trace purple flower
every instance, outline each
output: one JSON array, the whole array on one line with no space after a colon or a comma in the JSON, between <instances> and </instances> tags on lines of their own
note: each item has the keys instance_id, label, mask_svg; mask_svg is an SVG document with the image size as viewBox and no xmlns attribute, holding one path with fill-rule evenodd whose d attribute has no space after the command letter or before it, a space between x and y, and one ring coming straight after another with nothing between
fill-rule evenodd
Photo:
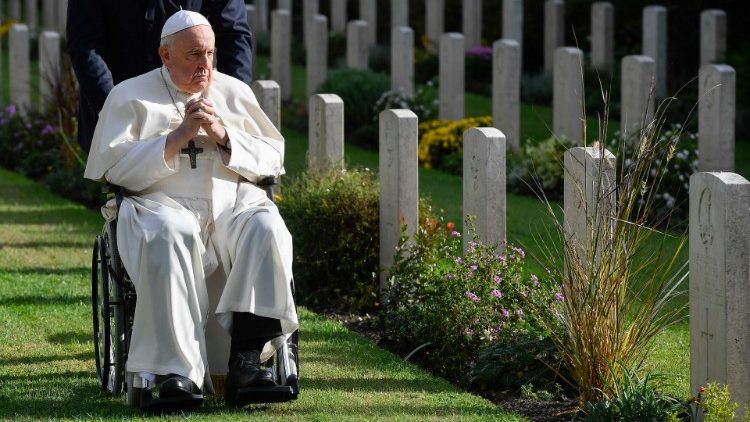
<instances>
[{"instance_id":1,"label":"purple flower","mask_svg":"<svg viewBox=\"0 0 750 422\"><path fill-rule=\"evenodd\" d=\"M446 275L446 279L451 280L455 280L456 278L456 274L452 273L450 273Z\"/></svg>"},{"instance_id":2,"label":"purple flower","mask_svg":"<svg viewBox=\"0 0 750 422\"><path fill-rule=\"evenodd\" d=\"M480 299L477 295L472 292L467 290L465 293L466 297L475 303L480 301Z\"/></svg>"},{"instance_id":3,"label":"purple flower","mask_svg":"<svg viewBox=\"0 0 750 422\"><path fill-rule=\"evenodd\" d=\"M473 369L476 367L476 362L473 360L469 362L469 366L472 370Z\"/></svg>"},{"instance_id":4,"label":"purple flower","mask_svg":"<svg viewBox=\"0 0 750 422\"><path fill-rule=\"evenodd\" d=\"M502 292L497 289L493 289L491 293L494 296L498 298L502 298Z\"/></svg>"},{"instance_id":5,"label":"purple flower","mask_svg":"<svg viewBox=\"0 0 750 422\"><path fill-rule=\"evenodd\" d=\"M491 47L485 46L476 46L471 48L466 51L466 56L469 57L477 57L477 58L489 61L492 60L492 56L493 52Z\"/></svg>"},{"instance_id":6,"label":"purple flower","mask_svg":"<svg viewBox=\"0 0 750 422\"><path fill-rule=\"evenodd\" d=\"M497 275L494 275L493 279L496 285L497 284L501 284L502 280L502 276L501 278L499 274L495 274Z\"/></svg>"},{"instance_id":7,"label":"purple flower","mask_svg":"<svg viewBox=\"0 0 750 422\"><path fill-rule=\"evenodd\" d=\"M11 104L6 107L6 112L8 113L8 117L13 117L17 112L17 108L15 104Z\"/></svg>"},{"instance_id":8,"label":"purple flower","mask_svg":"<svg viewBox=\"0 0 750 422\"><path fill-rule=\"evenodd\" d=\"M54 133L55 131L56 133L56 128L48 124L42 129L41 134L42 136Z\"/></svg>"},{"instance_id":9,"label":"purple flower","mask_svg":"<svg viewBox=\"0 0 750 422\"><path fill-rule=\"evenodd\" d=\"M532 283L533 281L533 286L535 287L539 287L540 283L539 284L538 277L536 275L532 275L531 278Z\"/></svg>"},{"instance_id":10,"label":"purple flower","mask_svg":"<svg viewBox=\"0 0 750 422\"><path fill-rule=\"evenodd\" d=\"M461 257L459 256L457 256L454 260L455 263L457 264L461 264L463 261Z\"/></svg>"},{"instance_id":11,"label":"purple flower","mask_svg":"<svg viewBox=\"0 0 750 422\"><path fill-rule=\"evenodd\" d=\"M461 237L461 234L455 230L451 232L451 236L454 237L458 238Z\"/></svg>"},{"instance_id":12,"label":"purple flower","mask_svg":"<svg viewBox=\"0 0 750 422\"><path fill-rule=\"evenodd\" d=\"M473 273L477 271L478 267L476 264L471 264L470 267L471 272Z\"/></svg>"},{"instance_id":13,"label":"purple flower","mask_svg":"<svg viewBox=\"0 0 750 422\"><path fill-rule=\"evenodd\" d=\"M502 308L501 312L503 316L503 317L508 318L510 313L508 309L504 308Z\"/></svg>"},{"instance_id":14,"label":"purple flower","mask_svg":"<svg viewBox=\"0 0 750 422\"><path fill-rule=\"evenodd\" d=\"M522 249L518 247L514 247L513 250L517 253L520 258L524 258L525 257L525 253Z\"/></svg>"},{"instance_id":15,"label":"purple flower","mask_svg":"<svg viewBox=\"0 0 750 422\"><path fill-rule=\"evenodd\" d=\"M501 254L497 256L498 261L503 262L503 264L506 260L506 256L503 254Z\"/></svg>"},{"instance_id":16,"label":"purple flower","mask_svg":"<svg viewBox=\"0 0 750 422\"><path fill-rule=\"evenodd\" d=\"M554 296L556 300L561 302L564 301L565 297L564 296L561 292L556 292Z\"/></svg>"}]
</instances>

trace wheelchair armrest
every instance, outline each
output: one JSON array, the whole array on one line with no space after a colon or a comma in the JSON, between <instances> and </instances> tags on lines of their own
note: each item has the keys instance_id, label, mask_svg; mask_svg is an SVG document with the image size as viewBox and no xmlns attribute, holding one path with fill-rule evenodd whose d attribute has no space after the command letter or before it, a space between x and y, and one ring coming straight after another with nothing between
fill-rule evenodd
<instances>
[{"instance_id":1,"label":"wheelchair armrest","mask_svg":"<svg viewBox=\"0 0 750 422\"><path fill-rule=\"evenodd\" d=\"M109 183L105 183L102 187L102 192L107 195L112 194L114 195L116 202L118 212L122 202L124 196L127 196L127 191L122 186L116 185Z\"/></svg>"},{"instance_id":2,"label":"wheelchair armrest","mask_svg":"<svg viewBox=\"0 0 750 422\"><path fill-rule=\"evenodd\" d=\"M277 191L277 187L279 183L279 177L271 175L272 176L265 176L260 179L256 184L256 185L264 190L271 201L274 201L274 195Z\"/></svg>"}]
</instances>

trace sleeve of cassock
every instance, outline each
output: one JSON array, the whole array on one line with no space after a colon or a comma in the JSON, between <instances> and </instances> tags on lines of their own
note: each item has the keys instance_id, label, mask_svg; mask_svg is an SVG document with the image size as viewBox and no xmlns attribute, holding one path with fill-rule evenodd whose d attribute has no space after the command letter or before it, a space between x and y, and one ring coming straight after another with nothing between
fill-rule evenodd
<instances>
[{"instance_id":1,"label":"sleeve of cassock","mask_svg":"<svg viewBox=\"0 0 750 422\"><path fill-rule=\"evenodd\" d=\"M123 187L134 192L142 191L157 181L178 171L178 160L172 159L168 162L164 160L163 152L166 139L166 132L150 138L141 139L141 133L147 111L146 106L140 102L122 95L118 85L112 92L105 103L99 117L86 170L85 177L97 180L105 179L109 182Z\"/></svg>"},{"instance_id":2,"label":"sleeve of cassock","mask_svg":"<svg viewBox=\"0 0 750 422\"><path fill-rule=\"evenodd\" d=\"M265 176L284 174L283 162L284 158L284 141L283 137L260 107L252 91L247 87L241 84L235 104L239 104L243 118L240 124L229 125L223 122L228 134L231 145L231 153L225 163L227 168L254 182Z\"/></svg>"}]
</instances>

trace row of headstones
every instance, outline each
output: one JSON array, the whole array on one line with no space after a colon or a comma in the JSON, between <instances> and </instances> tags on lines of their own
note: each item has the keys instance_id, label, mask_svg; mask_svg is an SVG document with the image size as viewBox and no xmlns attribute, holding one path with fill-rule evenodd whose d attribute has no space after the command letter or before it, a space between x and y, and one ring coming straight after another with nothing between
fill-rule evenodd
<instances>
[{"instance_id":1,"label":"row of headstones","mask_svg":"<svg viewBox=\"0 0 750 422\"><path fill-rule=\"evenodd\" d=\"M699 85L699 128L700 170L705 171L731 171L734 167L735 73L728 65L706 64L700 68ZM582 77L583 55L582 50L572 47L559 47L555 52L553 79L553 134L573 140L583 140L584 134L583 81ZM493 44L493 78L492 99L494 124L506 134L509 147L516 149L520 146L520 105L521 49L517 40L501 39ZM624 136L629 139L637 138L628 135L651 123L654 116L655 93L653 89L654 81L658 80L656 60L646 55L625 56L621 64L621 124ZM457 120L464 117L464 36L457 33L445 33L441 37L439 60L439 118ZM282 9L272 12L271 57L271 78L279 82L284 100L291 98L291 14ZM414 33L409 27L396 27L392 29L391 62L391 88L410 96L414 93ZM316 14L308 30L307 63L307 93L309 98L327 78L327 17ZM349 22L347 32L347 65L352 68L367 68L367 22L359 20Z\"/></svg>"},{"instance_id":2,"label":"row of headstones","mask_svg":"<svg viewBox=\"0 0 750 422\"><path fill-rule=\"evenodd\" d=\"M655 59L657 72L656 87L656 98L666 97L667 43L667 9L662 6L648 6L643 9L642 20L642 54ZM592 67L611 72L614 66L614 6L608 2L594 2L591 7L591 45ZM723 62L726 48L727 18L724 10L710 9L702 12L700 18L700 65ZM554 53L557 48L565 45L565 0L546 0L544 7L544 70L552 74L554 68ZM480 45L482 29L482 0L463 0L463 16L464 49ZM522 46L523 34L523 0L503 0L502 18L503 38L515 40ZM441 43L444 30L444 0L426 0L426 34L435 49ZM360 20L366 22L364 52L376 41L377 8L376 0L360 0ZM261 32L268 31L268 0L255 0L255 4L248 6L250 27ZM346 0L331 0L332 31L349 33L347 21ZM408 27L408 1L391 0L391 28ZM309 28L313 26L319 9L319 0L306 0L304 4L303 19L305 39L312 38ZM279 6L291 12L291 4L286 5L280 1Z\"/></svg>"},{"instance_id":3,"label":"row of headstones","mask_svg":"<svg viewBox=\"0 0 750 422\"><path fill-rule=\"evenodd\" d=\"M9 101L23 111L35 106L32 101L30 49L31 43L31 34L28 26L24 24L14 24L9 31L8 44L9 52L8 56L9 82ZM39 99L42 104L51 100L54 94L53 89L60 79L61 71L61 46L60 35L54 31L43 31L38 35L39 57ZM0 98L3 97L2 84L0 84Z\"/></svg>"},{"instance_id":4,"label":"row of headstones","mask_svg":"<svg viewBox=\"0 0 750 422\"><path fill-rule=\"evenodd\" d=\"M25 23L34 35L38 30L45 31L54 31L64 34L66 26L68 0L42 0L41 15L41 28L37 28L39 16L38 4L38 0L7 0L7 16L0 16L0 21L6 18L18 23ZM2 4L2 0L0 0L0 14L3 9Z\"/></svg>"}]
</instances>

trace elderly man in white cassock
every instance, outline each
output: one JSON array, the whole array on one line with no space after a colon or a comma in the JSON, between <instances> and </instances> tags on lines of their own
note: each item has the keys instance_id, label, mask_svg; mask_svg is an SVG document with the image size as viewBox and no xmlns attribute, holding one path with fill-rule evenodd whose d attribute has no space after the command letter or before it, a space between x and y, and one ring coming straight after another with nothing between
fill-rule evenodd
<instances>
[{"instance_id":1,"label":"elderly man in white cassock","mask_svg":"<svg viewBox=\"0 0 750 422\"><path fill-rule=\"evenodd\" d=\"M225 388L228 395L240 388L275 385L271 374L260 366L298 325L290 284L292 277L292 239L274 204L254 183L262 176L283 174L283 138L260 108L250 88L241 81L212 69L215 36L208 21L197 12L179 11L165 22L159 52L164 66L116 85L109 95L100 114L84 177L123 186L130 193L120 205L116 237L123 263L134 283L138 297L126 370L148 380L167 377L160 387L160 397L178 397L212 389L209 373L222 374L228 371ZM105 216L112 217L112 204L104 207Z\"/></svg>"}]
</instances>

